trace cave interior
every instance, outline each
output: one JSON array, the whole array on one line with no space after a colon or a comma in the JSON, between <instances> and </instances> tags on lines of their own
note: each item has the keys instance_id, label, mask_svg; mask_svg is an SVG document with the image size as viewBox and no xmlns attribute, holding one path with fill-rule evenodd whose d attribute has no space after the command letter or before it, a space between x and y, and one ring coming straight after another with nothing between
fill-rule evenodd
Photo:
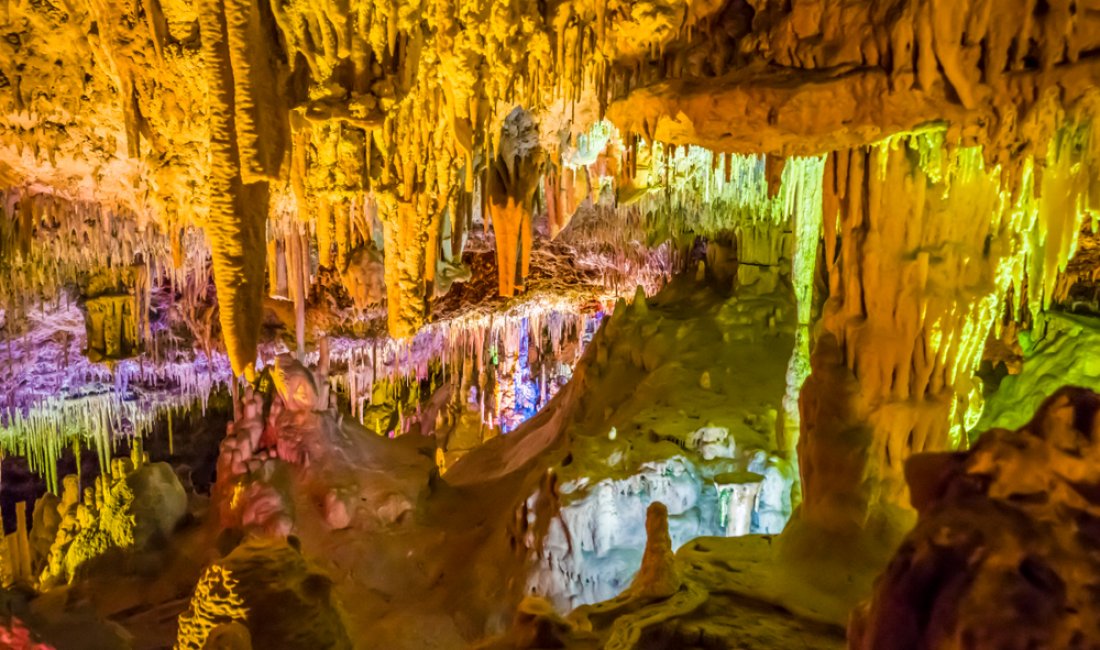
<instances>
[{"instance_id":1,"label":"cave interior","mask_svg":"<svg viewBox=\"0 0 1100 650\"><path fill-rule=\"evenodd\" d=\"M0 0L0 647L18 650L538 649L763 649L935 650L1100 648L1100 131L1100 0Z\"/></svg>"}]
</instances>

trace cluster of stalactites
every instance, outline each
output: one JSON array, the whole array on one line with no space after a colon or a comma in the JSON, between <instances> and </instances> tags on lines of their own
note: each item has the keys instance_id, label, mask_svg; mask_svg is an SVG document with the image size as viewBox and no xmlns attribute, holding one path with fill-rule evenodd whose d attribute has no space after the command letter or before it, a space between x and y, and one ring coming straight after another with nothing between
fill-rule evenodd
<instances>
[{"instance_id":1,"label":"cluster of stalactites","mask_svg":"<svg viewBox=\"0 0 1100 650\"><path fill-rule=\"evenodd\" d=\"M796 215L806 215L799 223L811 224L820 213L820 188L824 157L795 157L787 159L775 156L724 154L693 146L679 147L654 143L650 145L628 138L632 143L626 152L626 191L630 196L623 206L646 214L652 229L661 229L673 234L689 232L705 236L734 231L741 225L759 223L786 227Z\"/></svg>"},{"instance_id":2,"label":"cluster of stalactites","mask_svg":"<svg viewBox=\"0 0 1100 650\"><path fill-rule=\"evenodd\" d=\"M404 7L383 3L354 2L346 6L312 4L298 0L282 0L273 5L274 19L285 41L288 61L303 60L308 68L308 90L291 109L291 184L299 213L320 220L315 231L321 266L331 263L342 274L355 244L344 245L353 218L343 218L349 203L375 201L383 232L390 335L409 338L427 321L426 294L430 292L439 251L441 222L466 223L478 196L483 213L491 212L501 257L500 292L506 296L523 285L530 248L531 195L541 179L538 163L521 171L508 159L502 125L517 106L549 119L539 137L555 148L598 118L596 107L607 99L612 64L617 58L646 56L656 52L717 7L674 2L650 19L610 11L601 3L571 3L547 12L536 2L503 3L490 0L428 2ZM556 232L565 222L556 206L576 202L572 191L576 168L570 168L566 195L551 182L545 189Z\"/></svg>"},{"instance_id":3,"label":"cluster of stalactites","mask_svg":"<svg viewBox=\"0 0 1100 650\"><path fill-rule=\"evenodd\" d=\"M127 362L118 366L104 377L84 377L87 391L101 390L94 394L68 394L40 397L25 405L11 405L3 414L3 425L0 429L0 451L6 455L16 455L26 458L30 470L45 478L50 492L58 494L57 461L68 448L79 454L81 446L96 450L101 471L106 471L112 454L124 439L140 439L152 431L159 418L172 418L175 412L199 408L205 411L210 392L223 385L228 367L224 356L218 360L217 368L203 366L187 361L159 364ZM170 390L146 390L145 386L172 386Z\"/></svg>"},{"instance_id":4,"label":"cluster of stalactites","mask_svg":"<svg viewBox=\"0 0 1100 650\"><path fill-rule=\"evenodd\" d=\"M173 302L175 291L194 279L204 287L207 281L206 252L195 229L178 229L169 238L156 223L146 223L129 211L23 190L9 190L0 197L0 301L5 308L7 338L2 344L5 367L12 378L0 419L0 451L27 457L31 470L45 477L52 493L58 490L56 462L65 449L83 444L96 448L103 469L119 436L141 435L152 428L157 405L142 395L144 385L178 385L169 400L170 406L205 401L215 380L188 363L178 362L175 337L154 327L152 320L154 293ZM143 363L118 362L141 351L145 355ZM79 300L68 288L81 287ZM34 381L17 381L30 376ZM109 361L109 365L88 362Z\"/></svg>"},{"instance_id":5,"label":"cluster of stalactites","mask_svg":"<svg viewBox=\"0 0 1100 650\"><path fill-rule=\"evenodd\" d=\"M485 422L499 421L499 405L489 399L488 383L496 382L496 369L510 359L513 364L521 352L529 357L561 359L562 363L573 364L577 358L563 358L563 350L568 349L577 356L583 348L583 340L595 315L577 312L575 305L564 303L556 306L539 306L492 317L482 316L430 325L411 340L387 339L368 346L351 346L333 351L331 358L334 364L346 365L346 372L332 374L329 379L334 388L347 394L353 416L363 418L366 408L377 397L391 396L398 387L430 380L451 381L462 389L475 388ZM376 423L365 422L369 427Z\"/></svg>"},{"instance_id":6,"label":"cluster of stalactites","mask_svg":"<svg viewBox=\"0 0 1100 650\"><path fill-rule=\"evenodd\" d=\"M23 189L11 189L0 195L0 302L4 305L7 339L3 342L9 355L14 348L22 348L25 358L39 354L33 341L47 330L59 331L67 365L77 363L76 355L84 351L91 360L114 362L142 352L156 369L177 355L177 339L153 321L154 311L178 310L185 314L208 309L209 256L200 229L179 227L168 230L126 209L77 201ZM82 344L70 355L68 342L76 336L69 323L72 313L82 313L86 325ZM30 370L22 364L14 369L9 358L8 369L16 373ZM210 350L213 332L208 330L204 347ZM80 296L73 296L72 287L78 287Z\"/></svg>"},{"instance_id":7,"label":"cluster of stalactites","mask_svg":"<svg viewBox=\"0 0 1100 650\"><path fill-rule=\"evenodd\" d=\"M444 0L403 7L385 3L356 2L342 6L283 0L268 7L250 0L211 0L194 9L173 2L130 30L112 26L90 49L88 79L113 90L121 102L119 139L134 160L178 153L167 163L159 158L140 204L150 206L170 232L199 223L206 229L221 303L221 325L235 373L246 372L253 363L262 290L264 218L269 208L269 190L292 195L300 221L311 223L320 265L343 273L356 248L375 238L355 224L360 205L375 203L384 227L386 279L392 335L410 337L427 320L426 299L434 276L441 221L467 224L478 195L487 208L493 178L492 169L502 150L501 124L516 105L541 113L553 105L557 122L545 129L556 136L574 129L572 105L586 101L584 122L595 120L594 99L608 95L609 67L616 58L656 52L699 18L693 10L679 29L666 19L690 6L675 2L657 18L658 29L648 30L633 17L608 11L601 3L564 5L549 14L536 2L504 3L488 0L454 3ZM515 256L520 285L530 246L528 217L503 214L497 216L507 265ZM539 180L537 172L503 193L524 197ZM173 235L170 249L177 267L186 247ZM134 50L152 51L148 66L133 66ZM500 290L508 294L517 283L504 271Z\"/></svg>"},{"instance_id":8,"label":"cluster of stalactites","mask_svg":"<svg viewBox=\"0 0 1100 650\"><path fill-rule=\"evenodd\" d=\"M977 293L971 296L971 320L963 319L961 330L943 323L947 317L923 313L932 325L932 347L954 361L950 368L948 381L976 369L984 339L1001 314L1010 313L1017 318L1038 317L1057 297L1058 280L1076 251L1081 228L1091 221L1093 229L1100 214L1100 184L1095 181L1100 173L1100 139L1095 136L1090 122L1059 124L1042 155L1030 156L1010 169L990 165L990 157L980 146L962 147L946 141L944 131L936 130L893 138L878 146L879 179L890 179L891 165L888 151L903 151L915 162L918 192L908 203L923 201L926 193L930 203L941 202L933 209L954 209L956 217L933 229L932 236L982 253L975 258L986 264ZM957 216L970 213L979 226ZM961 354L946 351L956 343ZM918 251L918 256L927 256L931 251Z\"/></svg>"},{"instance_id":9,"label":"cluster of stalactites","mask_svg":"<svg viewBox=\"0 0 1100 650\"><path fill-rule=\"evenodd\" d=\"M1043 159L1025 161L1018 177L987 165L980 147L951 146L938 131L900 136L867 148L830 154L824 176L824 267L829 286L814 357L813 374L802 393L803 415L827 409L828 417L818 414L813 437L804 436L798 451L803 460L807 516L824 521L862 520L867 511L852 507L860 502L904 506L907 496L903 475L904 459L917 452L958 448L981 412L981 385L974 377L988 334L1006 311L1006 299L1027 285L1030 308L1042 309L1046 293L1074 251L1074 241L1094 202L1087 178L1094 177L1092 143L1087 130L1063 124ZM835 444L853 444L853 436L828 427L838 421L857 423L854 430L866 431L870 459L846 468L836 464ZM845 382L858 382L860 401L849 400Z\"/></svg>"},{"instance_id":10,"label":"cluster of stalactites","mask_svg":"<svg viewBox=\"0 0 1100 650\"><path fill-rule=\"evenodd\" d=\"M390 334L400 338L411 337L427 320L427 299L433 282L443 220L466 224L477 180L498 147L495 128L501 106L526 103L543 84L526 72L551 63L548 37L539 27L543 21L535 3L434 3L402 8L381 3L355 3L345 8L282 1L274 6L276 19L285 37L291 60L300 53L308 63L311 79L309 99L294 109L291 181L300 209L320 215L316 233L320 264L342 273L355 246L345 233L371 240L355 230L354 219L342 218L349 203L372 201L381 221ZM481 23L489 28L475 34L462 26Z\"/></svg>"},{"instance_id":11,"label":"cluster of stalactites","mask_svg":"<svg viewBox=\"0 0 1100 650\"><path fill-rule=\"evenodd\" d=\"M16 189L0 193L0 300L9 312L9 316L25 313L26 308L41 301L64 300L63 289L66 285L83 284L86 276L92 273L126 274L141 309L147 308L150 288L157 284L167 284L179 278L179 268L204 255L204 251L184 252L175 242L190 237L192 233L186 230L177 232L173 242L154 224L145 224L134 214L124 210L116 211L107 206L70 201L57 196Z\"/></svg>"}]
</instances>

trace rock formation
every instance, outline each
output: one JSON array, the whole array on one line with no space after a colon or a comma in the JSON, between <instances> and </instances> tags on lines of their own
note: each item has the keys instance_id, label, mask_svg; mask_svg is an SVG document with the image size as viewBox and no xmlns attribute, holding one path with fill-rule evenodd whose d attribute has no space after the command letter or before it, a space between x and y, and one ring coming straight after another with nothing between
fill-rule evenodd
<instances>
[{"instance_id":1,"label":"rock formation","mask_svg":"<svg viewBox=\"0 0 1100 650\"><path fill-rule=\"evenodd\" d=\"M877 583L871 603L854 615L849 630L850 648L1085 647L1098 643L1092 612L1098 607L1094 590L1098 567L1091 551L1096 545L1098 508L1094 471L1100 395L1086 389L1064 387L1043 403L1030 422L1018 430L993 429L983 434L968 452L915 455L906 465L906 476L920 518Z\"/></svg>"},{"instance_id":2,"label":"rock formation","mask_svg":"<svg viewBox=\"0 0 1100 650\"><path fill-rule=\"evenodd\" d=\"M901 539L908 540L852 631L852 645L1005 645L1010 631L1039 645L1087 645L1088 583L1090 393L1060 392L1022 429L1040 401L1068 382L1099 390L1096 317L1100 312L1100 3L1096 0L341 0L16 0L0 4L0 513L5 525L0 574L13 604L0 629L8 643L65 645L83 625L116 645L248 648L312 646L460 647L513 626L516 645L725 647L741 635L758 645L835 647L836 625L862 600ZM184 592L195 596L176 631ZM924 610L916 590L942 598Z\"/></svg>"},{"instance_id":3,"label":"rock formation","mask_svg":"<svg viewBox=\"0 0 1100 650\"><path fill-rule=\"evenodd\" d=\"M178 640L175 647L181 650L202 650L208 648L256 648L263 647L302 648L351 648L352 645L331 595L331 581L322 574L313 572L297 550L285 542L255 540L243 544L207 570L197 586L188 611L181 618ZM232 624L243 625L243 630Z\"/></svg>"}]
</instances>

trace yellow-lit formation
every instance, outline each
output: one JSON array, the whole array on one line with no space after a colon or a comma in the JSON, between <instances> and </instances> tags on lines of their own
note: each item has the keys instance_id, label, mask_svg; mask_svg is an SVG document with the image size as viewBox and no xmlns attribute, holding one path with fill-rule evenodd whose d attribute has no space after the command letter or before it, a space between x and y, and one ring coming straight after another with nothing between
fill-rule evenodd
<instances>
[{"instance_id":1,"label":"yellow-lit formation","mask_svg":"<svg viewBox=\"0 0 1100 650\"><path fill-rule=\"evenodd\" d=\"M0 454L1 458L0 646L20 648L505 648L784 647L893 649L1098 647L1100 525L1096 415L1100 412L1098 351L1100 307L1100 1L1078 0L8 0L0 3Z\"/></svg>"}]
</instances>

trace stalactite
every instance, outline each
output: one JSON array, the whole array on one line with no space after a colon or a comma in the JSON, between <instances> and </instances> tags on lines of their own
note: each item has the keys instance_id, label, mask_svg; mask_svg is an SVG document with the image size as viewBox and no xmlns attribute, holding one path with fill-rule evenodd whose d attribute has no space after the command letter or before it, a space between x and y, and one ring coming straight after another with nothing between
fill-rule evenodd
<instances>
[{"instance_id":1,"label":"stalactite","mask_svg":"<svg viewBox=\"0 0 1100 650\"><path fill-rule=\"evenodd\" d=\"M784 170L781 192L786 192L787 203L790 210L794 236L791 275L797 313L798 325L795 334L795 344L786 374L787 389L783 399L784 418L782 438L779 447L791 454L796 452L800 425L798 401L802 386L810 373L810 349L814 280L817 266L819 245L822 237L823 182L826 162L824 157L811 160L804 170L797 165L787 166Z\"/></svg>"},{"instance_id":2,"label":"stalactite","mask_svg":"<svg viewBox=\"0 0 1100 650\"><path fill-rule=\"evenodd\" d=\"M241 173L241 155L236 131L235 98L239 81L232 75L231 58L246 58L242 43L234 41L235 31L227 37L227 18L222 0L206 0L199 13L203 48L204 69L212 98L210 113L211 145L210 212L206 226L212 257L220 308L219 315L226 346L234 373L251 376L254 372L263 298L266 247L265 235L269 188L266 182L245 183ZM250 103L240 107L243 112L251 112Z\"/></svg>"},{"instance_id":3,"label":"stalactite","mask_svg":"<svg viewBox=\"0 0 1100 650\"><path fill-rule=\"evenodd\" d=\"M541 177L544 154L537 142L537 128L525 112L518 110L512 112L505 121L499 146L499 153L487 173L488 179L487 186L488 210L492 220L495 234L500 296L512 296L517 289L522 290L528 274L532 244L532 205Z\"/></svg>"},{"instance_id":4,"label":"stalactite","mask_svg":"<svg viewBox=\"0 0 1100 650\"><path fill-rule=\"evenodd\" d=\"M1005 175L1000 168L988 168L980 148L945 145L940 132L903 136L868 149L831 155L823 187L825 258L830 287L808 379L802 393L803 434L799 446L805 490L804 517L825 527L863 526L868 516L905 507L907 496L901 468L911 453L957 448L980 413L980 386L973 377L988 333L1005 309L1005 300L1011 287L1049 287L1073 250L1072 242L1087 215L1082 199L1087 183L1066 184L1065 171L1091 169L1090 148L1062 149L1062 137L1084 137L1074 126L1063 126L1045 161L1053 180L1036 181L1031 160L1023 165L1020 179ZM1044 290L1030 301L1040 308Z\"/></svg>"},{"instance_id":5,"label":"stalactite","mask_svg":"<svg viewBox=\"0 0 1100 650\"><path fill-rule=\"evenodd\" d=\"M270 28L256 0L225 0L222 5L225 13L225 33L233 83L232 109L233 123L240 160L240 175L244 184L279 180L288 133L288 118L280 95L277 74L272 65L276 57L272 42L266 35ZM219 87L212 83L211 88Z\"/></svg>"},{"instance_id":6,"label":"stalactite","mask_svg":"<svg viewBox=\"0 0 1100 650\"><path fill-rule=\"evenodd\" d=\"M319 266L333 268L333 250L335 235L333 219L333 206L329 201L321 199L317 203L317 212L315 224L315 229Z\"/></svg>"},{"instance_id":7,"label":"stalactite","mask_svg":"<svg viewBox=\"0 0 1100 650\"><path fill-rule=\"evenodd\" d=\"M569 168L563 168L556 173L549 173L544 176L544 186L543 190L546 198L548 218L551 237L556 237L569 224L579 205L576 189L576 171Z\"/></svg>"},{"instance_id":8,"label":"stalactite","mask_svg":"<svg viewBox=\"0 0 1100 650\"><path fill-rule=\"evenodd\" d=\"M431 218L422 211L428 207L408 200L393 198L382 207L385 245L385 281L388 305L388 324L390 335L399 338L407 338L414 335L427 319L426 290L424 279L429 258L425 249L427 228L423 222Z\"/></svg>"},{"instance_id":9,"label":"stalactite","mask_svg":"<svg viewBox=\"0 0 1100 650\"><path fill-rule=\"evenodd\" d=\"M309 254L305 237L296 227L292 226L284 240L288 294L294 306L294 327L298 359L304 358L306 334L306 306L311 276Z\"/></svg>"}]
</instances>

